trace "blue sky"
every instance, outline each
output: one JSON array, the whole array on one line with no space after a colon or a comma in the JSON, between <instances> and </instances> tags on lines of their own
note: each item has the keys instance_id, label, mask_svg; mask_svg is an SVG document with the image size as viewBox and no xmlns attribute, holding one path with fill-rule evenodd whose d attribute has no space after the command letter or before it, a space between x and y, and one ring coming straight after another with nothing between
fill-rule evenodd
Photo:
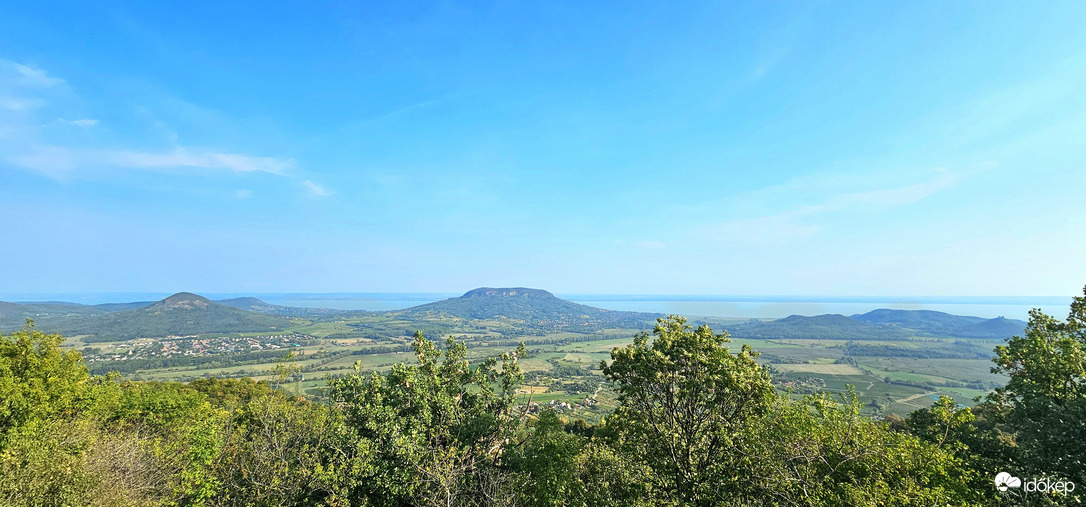
<instances>
[{"instance_id":1,"label":"blue sky","mask_svg":"<svg viewBox=\"0 0 1086 507\"><path fill-rule=\"evenodd\" d=\"M1086 282L1086 122L1086 3L1049 3L1042 8L1019 2L799 2L697 3L512 2L226 5L222 2L107 2L63 7L15 0L0 7L0 292L200 291L205 292L459 292L478 286L533 286L561 293L876 295L1075 295Z\"/></svg>"}]
</instances>

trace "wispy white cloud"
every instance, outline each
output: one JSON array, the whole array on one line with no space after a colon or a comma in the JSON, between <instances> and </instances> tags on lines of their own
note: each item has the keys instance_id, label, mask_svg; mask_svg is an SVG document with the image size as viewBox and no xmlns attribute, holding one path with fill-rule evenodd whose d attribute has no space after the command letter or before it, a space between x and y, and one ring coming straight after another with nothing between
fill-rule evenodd
<instances>
[{"instance_id":1,"label":"wispy white cloud","mask_svg":"<svg viewBox=\"0 0 1086 507\"><path fill-rule=\"evenodd\" d=\"M0 97L0 108L12 111L26 111L39 108L48 105L46 101L40 99L28 98L6 97Z\"/></svg>"},{"instance_id":2,"label":"wispy white cloud","mask_svg":"<svg viewBox=\"0 0 1086 507\"><path fill-rule=\"evenodd\" d=\"M310 180L303 180L302 185L306 188L310 195L315 196L321 197L331 195L331 192L322 186Z\"/></svg>"},{"instance_id":3,"label":"wispy white cloud","mask_svg":"<svg viewBox=\"0 0 1086 507\"><path fill-rule=\"evenodd\" d=\"M445 95L431 99L417 102L400 106L392 110L359 121L350 125L345 126L343 130L348 130L359 128L369 128L381 124L389 122L394 122L405 119L410 119L417 114L425 112L438 106L455 99L461 94L457 93L450 93Z\"/></svg>"},{"instance_id":4,"label":"wispy white cloud","mask_svg":"<svg viewBox=\"0 0 1086 507\"><path fill-rule=\"evenodd\" d=\"M640 249L650 251L657 251L665 249L667 247L666 243L661 241L655 240L644 240L636 242L636 244Z\"/></svg>"},{"instance_id":5,"label":"wispy white cloud","mask_svg":"<svg viewBox=\"0 0 1086 507\"><path fill-rule=\"evenodd\" d=\"M119 170L143 170L185 174L192 169L254 174L262 173L294 178L290 173L295 166L294 160L279 157L263 156L226 149L187 146L173 130L148 110L137 106L137 121L156 128L144 128L135 139L103 131L72 137L72 130L43 128L50 125L62 125L90 129L100 124L98 119L84 116L75 108L64 105L78 103L78 97L66 85L66 81L34 66L0 59L0 111L16 111L20 114L0 115L0 132L9 133L0 139L0 163L35 172L56 180L68 180L84 177L115 177ZM201 119L207 119L208 111L192 105L183 109L188 114L199 113ZM327 195L327 191L320 187L310 188L307 181L306 187L313 195ZM154 150L141 147L163 145L169 148ZM230 120L224 116L210 119L222 123Z\"/></svg>"},{"instance_id":6,"label":"wispy white cloud","mask_svg":"<svg viewBox=\"0 0 1086 507\"><path fill-rule=\"evenodd\" d=\"M64 83L64 79L50 77L46 71L27 65L11 62L9 63L16 73L21 77L21 81L27 84L43 87L52 87L58 84Z\"/></svg>"},{"instance_id":7,"label":"wispy white cloud","mask_svg":"<svg viewBox=\"0 0 1086 507\"><path fill-rule=\"evenodd\" d=\"M828 186L837 190L829 192L814 190L815 194L825 197L799 205L792 205L782 210L759 216L738 218L718 223L699 226L694 229L695 234L704 235L721 239L760 243L769 242L780 242L813 235L825 229L825 225L819 222L819 218L834 213L862 212L867 213L911 205L942 191L952 187L960 181L961 175L944 170L930 172L927 180L909 184L866 190L845 190L849 180L834 174L818 182L805 178L803 186L792 182L753 193L760 199L770 202L776 201L795 202L794 194L808 188L825 190Z\"/></svg>"},{"instance_id":8,"label":"wispy white cloud","mask_svg":"<svg viewBox=\"0 0 1086 507\"><path fill-rule=\"evenodd\" d=\"M755 64L750 76L752 80L757 80L762 78L776 66L788 53L788 49L782 48L758 59Z\"/></svg>"},{"instance_id":9,"label":"wispy white cloud","mask_svg":"<svg viewBox=\"0 0 1086 507\"><path fill-rule=\"evenodd\" d=\"M912 204L953 186L960 180L960 175L942 170L937 172L935 178L928 181L892 188L850 193L842 193L831 198L827 205L831 209L840 209L855 204L866 204L880 206L902 206Z\"/></svg>"},{"instance_id":10,"label":"wispy white cloud","mask_svg":"<svg viewBox=\"0 0 1086 507\"><path fill-rule=\"evenodd\" d=\"M35 146L18 153L1 158L6 162L18 167L30 170L54 179L64 179L69 173L77 168L86 159L81 159L78 154L67 148L56 146Z\"/></svg>"},{"instance_id":11,"label":"wispy white cloud","mask_svg":"<svg viewBox=\"0 0 1086 507\"><path fill-rule=\"evenodd\" d=\"M108 164L120 167L143 169L156 169L190 167L210 169L222 169L242 173L262 172L284 176L293 165L293 161L269 157L260 157L241 154L210 151L197 151L184 148L177 148L170 152L122 151L104 152L102 159Z\"/></svg>"},{"instance_id":12,"label":"wispy white cloud","mask_svg":"<svg viewBox=\"0 0 1086 507\"><path fill-rule=\"evenodd\" d=\"M808 214L804 212L788 212L776 215L732 220L719 224L699 228L698 233L722 240L760 243L784 241L800 237L810 236L820 231L822 227L818 225L802 223L798 220Z\"/></svg>"},{"instance_id":13,"label":"wispy white cloud","mask_svg":"<svg viewBox=\"0 0 1086 507\"><path fill-rule=\"evenodd\" d=\"M185 168L194 168L214 170L224 170L241 173L267 173L284 176L293 165L291 160L209 151L193 150L178 148L170 152L158 152L127 150L118 151L84 150L71 149L63 146L43 145L31 147L16 155L3 157L8 163L57 179L67 178L75 171L82 169L116 168L154 170L165 170Z\"/></svg>"},{"instance_id":14,"label":"wispy white cloud","mask_svg":"<svg viewBox=\"0 0 1086 507\"><path fill-rule=\"evenodd\" d=\"M58 122L69 125L86 128L97 126L100 120L87 118L81 119L70 120L63 118L58 118Z\"/></svg>"}]
</instances>

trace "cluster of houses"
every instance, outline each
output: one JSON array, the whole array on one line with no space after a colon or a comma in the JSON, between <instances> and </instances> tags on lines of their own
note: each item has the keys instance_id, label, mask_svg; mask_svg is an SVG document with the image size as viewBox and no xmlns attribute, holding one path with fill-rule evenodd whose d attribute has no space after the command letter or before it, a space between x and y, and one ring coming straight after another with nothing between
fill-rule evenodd
<instances>
[{"instance_id":1,"label":"cluster of houses","mask_svg":"<svg viewBox=\"0 0 1086 507\"><path fill-rule=\"evenodd\" d=\"M251 336L212 336L188 335L182 336L172 335L159 340L141 339L117 345L115 352L99 351L89 354L85 351L84 356L87 360L108 361L119 361L146 358L166 358L176 356L194 356L250 352L298 347L307 341L316 338L312 336L298 333L283 333L282 334Z\"/></svg>"},{"instance_id":2,"label":"cluster of houses","mask_svg":"<svg viewBox=\"0 0 1086 507\"><path fill-rule=\"evenodd\" d=\"M591 397L586 397L580 402L569 403L564 401L554 400L540 404L536 402L530 402L528 405L528 412L532 414L537 414L542 410L550 409L560 413L579 409L595 405L598 401Z\"/></svg>"}]
</instances>

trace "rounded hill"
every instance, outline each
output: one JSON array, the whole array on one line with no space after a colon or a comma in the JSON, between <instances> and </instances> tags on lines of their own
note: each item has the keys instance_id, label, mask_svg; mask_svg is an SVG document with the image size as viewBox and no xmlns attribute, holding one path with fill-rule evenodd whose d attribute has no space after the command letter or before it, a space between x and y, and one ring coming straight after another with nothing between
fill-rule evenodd
<instances>
[{"instance_id":1,"label":"rounded hill","mask_svg":"<svg viewBox=\"0 0 1086 507\"><path fill-rule=\"evenodd\" d=\"M285 318L240 309L216 303L202 296L186 292L180 292L144 308L97 315L62 323L57 330L64 334L75 335L91 335L83 340L91 342L144 337L158 337L214 333L275 331L285 328L289 323Z\"/></svg>"}]
</instances>

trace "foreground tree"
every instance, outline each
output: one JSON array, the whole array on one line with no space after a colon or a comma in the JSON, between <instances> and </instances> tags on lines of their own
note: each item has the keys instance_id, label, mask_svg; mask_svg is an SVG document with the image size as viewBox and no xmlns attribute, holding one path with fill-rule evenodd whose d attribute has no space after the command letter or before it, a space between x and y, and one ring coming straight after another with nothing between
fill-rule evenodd
<instances>
[{"instance_id":1,"label":"foreground tree","mask_svg":"<svg viewBox=\"0 0 1086 507\"><path fill-rule=\"evenodd\" d=\"M48 420L70 420L84 412L93 403L92 388L88 371L82 364L82 357L77 351L61 349L62 337L58 335L47 335L33 327L33 321L28 321L26 328L7 336L0 336L0 450L19 431Z\"/></svg>"},{"instance_id":2,"label":"foreground tree","mask_svg":"<svg viewBox=\"0 0 1086 507\"><path fill-rule=\"evenodd\" d=\"M620 405L608 422L632 448L627 450L636 454L653 469L659 481L656 487L677 502L691 504L710 504L726 497L743 478L734 465L741 447L746 420L763 414L773 399L773 392L768 373L755 362L756 353L746 346L734 355L723 345L729 341L726 333L716 334L706 325L694 329L681 317L660 318L651 336L643 332L627 347L613 349L611 363L602 365L603 372L618 390Z\"/></svg>"},{"instance_id":3,"label":"foreground tree","mask_svg":"<svg viewBox=\"0 0 1086 507\"><path fill-rule=\"evenodd\" d=\"M343 411L347 425L357 434L349 500L354 503L437 505L494 504L511 495L511 485L505 482L500 466L519 423L519 415L515 408L516 388L523 380L517 360L524 355L523 346L515 352L502 355L500 369L496 358L489 358L475 368L468 364L465 345L449 338L443 351L416 332L414 344L418 365L397 364L386 374L354 375L330 381L330 396Z\"/></svg>"},{"instance_id":4,"label":"foreground tree","mask_svg":"<svg viewBox=\"0 0 1086 507\"><path fill-rule=\"evenodd\" d=\"M1023 473L1061 477L1086 486L1086 370L1086 297L1074 297L1068 318L1063 322L1035 309L1031 313L1025 336L1009 338L1006 345L996 347L993 372L1006 374L1011 378L1005 387L998 389L988 397L989 410L998 416L1006 431L1013 434L1016 447L1012 464ZM1086 499L1082 491L1061 500L1069 503Z\"/></svg>"},{"instance_id":5,"label":"foreground tree","mask_svg":"<svg viewBox=\"0 0 1086 507\"><path fill-rule=\"evenodd\" d=\"M834 506L841 505L982 505L988 503L990 488L975 489L977 475L949 450L923 441L915 436L891 430L887 424L876 422L859 414L861 405L854 391L849 390L839 403L824 394L810 395L795 401L781 395L765 416L752 422L742 468L748 472L746 499L735 503L761 502L788 505ZM959 424L968 417L956 413L947 420L948 424Z\"/></svg>"},{"instance_id":6,"label":"foreground tree","mask_svg":"<svg viewBox=\"0 0 1086 507\"><path fill-rule=\"evenodd\" d=\"M706 325L693 330L682 317L660 319L651 336L642 333L629 347L612 350L612 362L602 367L619 392L620 406L596 433L619 452L612 460L644 465L651 472L631 475L630 481L648 481L642 489L656 504L709 505L975 505L984 503L985 497L970 488L976 475L949 451L859 415L861 405L852 391L839 403L823 395L794 400L775 394L766 371L755 362L756 355L747 345L734 355L726 348L727 334L716 335ZM950 413L946 424L959 425L969 418L966 414Z\"/></svg>"},{"instance_id":7,"label":"foreground tree","mask_svg":"<svg viewBox=\"0 0 1086 507\"><path fill-rule=\"evenodd\" d=\"M62 504L76 502L94 490L95 478L87 474L80 465L86 450L94 441L93 427L85 421L85 415L94 402L94 387L78 352L61 350L62 336L44 334L33 327L33 322L28 320L27 328L0 338L0 505Z\"/></svg>"},{"instance_id":8,"label":"foreground tree","mask_svg":"<svg viewBox=\"0 0 1086 507\"><path fill-rule=\"evenodd\" d=\"M511 447L505 461L509 469L518 475L517 491L524 504L534 506L552 506L565 505L570 499L576 489L576 471L574 465L576 457L583 451L587 439L579 435L569 433L564 430L564 423L553 410L544 410L535 421L531 422L526 429L527 434L518 439L517 445Z\"/></svg>"}]
</instances>

